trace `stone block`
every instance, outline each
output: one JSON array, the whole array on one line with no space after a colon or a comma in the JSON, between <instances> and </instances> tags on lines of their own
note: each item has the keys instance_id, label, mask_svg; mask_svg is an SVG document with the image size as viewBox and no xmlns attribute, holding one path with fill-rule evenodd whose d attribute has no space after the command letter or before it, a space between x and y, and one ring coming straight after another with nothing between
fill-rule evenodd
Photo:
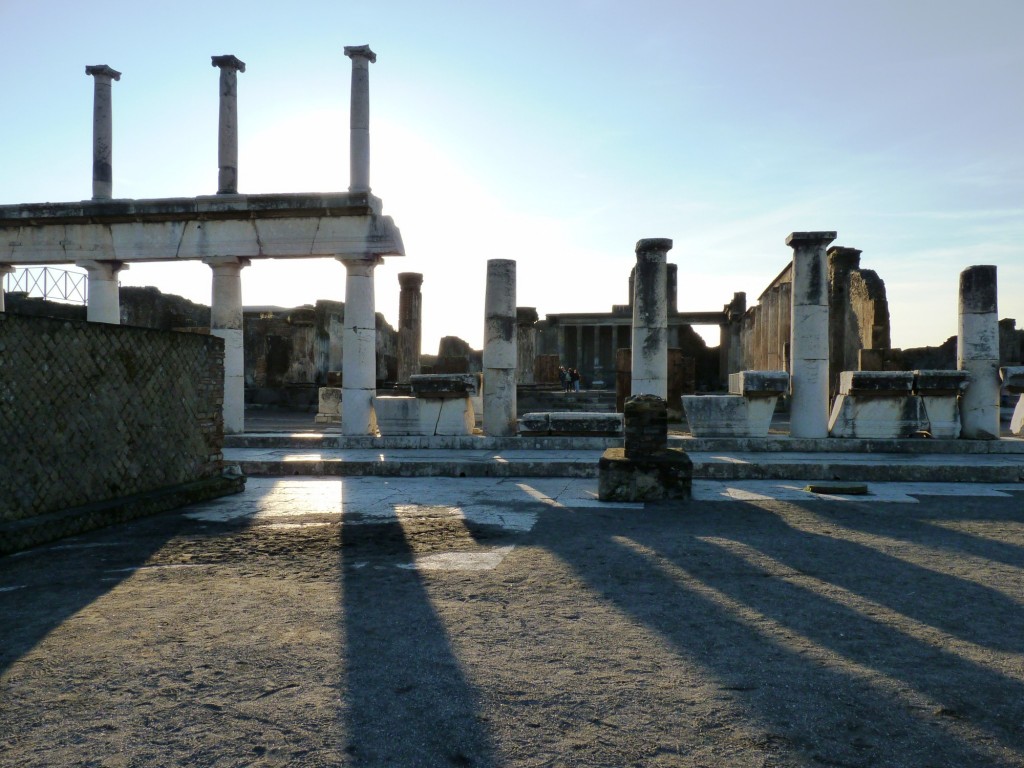
<instances>
[{"instance_id":1,"label":"stone block","mask_svg":"<svg viewBox=\"0 0 1024 768\"><path fill-rule=\"evenodd\" d=\"M687 499L691 496L693 468L691 459L684 451L677 449L667 449L644 457L628 458L623 448L608 448L599 461L598 495L600 500L633 502L675 499Z\"/></svg>"},{"instance_id":2,"label":"stone block","mask_svg":"<svg viewBox=\"0 0 1024 768\"><path fill-rule=\"evenodd\" d=\"M1024 366L1000 367L1000 376L1003 387L1009 392L1013 394L1017 394L1024 393Z\"/></svg>"},{"instance_id":3,"label":"stone block","mask_svg":"<svg viewBox=\"0 0 1024 768\"><path fill-rule=\"evenodd\" d=\"M845 395L855 395L863 397L895 395L910 395L914 386L914 373L909 371L844 371L840 373L839 393Z\"/></svg>"},{"instance_id":4,"label":"stone block","mask_svg":"<svg viewBox=\"0 0 1024 768\"><path fill-rule=\"evenodd\" d=\"M916 395L880 394L872 390L867 396L843 393L837 396L829 420L829 436L837 437L888 439L909 437L920 431L927 430L929 425L922 398Z\"/></svg>"},{"instance_id":5,"label":"stone block","mask_svg":"<svg viewBox=\"0 0 1024 768\"><path fill-rule=\"evenodd\" d=\"M377 427L382 436L401 435L423 435L420 419L420 402L416 397L400 396L382 396L374 398L374 406L376 414Z\"/></svg>"},{"instance_id":6,"label":"stone block","mask_svg":"<svg viewBox=\"0 0 1024 768\"><path fill-rule=\"evenodd\" d=\"M340 423L341 419L341 411L340 407L342 395L342 388L332 387L320 387L318 393L318 411L314 419L315 423Z\"/></svg>"},{"instance_id":7,"label":"stone block","mask_svg":"<svg viewBox=\"0 0 1024 768\"><path fill-rule=\"evenodd\" d=\"M788 392L790 382L789 374L784 371L770 371L748 370L729 374L729 395L741 395L749 397L775 397Z\"/></svg>"},{"instance_id":8,"label":"stone block","mask_svg":"<svg viewBox=\"0 0 1024 768\"><path fill-rule=\"evenodd\" d=\"M424 398L461 398L479 394L482 388L480 380L480 374L470 373L462 374L419 374L410 376L410 387L415 397Z\"/></svg>"},{"instance_id":9,"label":"stone block","mask_svg":"<svg viewBox=\"0 0 1024 768\"><path fill-rule=\"evenodd\" d=\"M623 434L624 415L616 413L594 412L554 412L549 414L550 433L557 435L619 435Z\"/></svg>"},{"instance_id":10,"label":"stone block","mask_svg":"<svg viewBox=\"0 0 1024 768\"><path fill-rule=\"evenodd\" d=\"M542 413L526 413L519 421L519 431L521 435L547 435L550 430L550 414L546 412Z\"/></svg>"},{"instance_id":11,"label":"stone block","mask_svg":"<svg viewBox=\"0 0 1024 768\"><path fill-rule=\"evenodd\" d=\"M772 417L777 401L777 396L761 396L750 398L739 395L713 395L709 396L683 396L682 403L692 437L767 437Z\"/></svg>"},{"instance_id":12,"label":"stone block","mask_svg":"<svg viewBox=\"0 0 1024 768\"><path fill-rule=\"evenodd\" d=\"M419 400L419 415L420 429L419 435L472 435L475 424L475 416L473 406L470 398L446 398L442 399Z\"/></svg>"},{"instance_id":13,"label":"stone block","mask_svg":"<svg viewBox=\"0 0 1024 768\"><path fill-rule=\"evenodd\" d=\"M917 394L926 395L937 395L942 393L956 395L965 391L969 383L969 372L960 370L913 370L914 380L914 390Z\"/></svg>"},{"instance_id":14,"label":"stone block","mask_svg":"<svg viewBox=\"0 0 1024 768\"><path fill-rule=\"evenodd\" d=\"M947 393L941 391L937 394L926 389L920 396L923 404L928 431L934 438L955 439L960 437L961 425L958 397L956 393Z\"/></svg>"}]
</instances>

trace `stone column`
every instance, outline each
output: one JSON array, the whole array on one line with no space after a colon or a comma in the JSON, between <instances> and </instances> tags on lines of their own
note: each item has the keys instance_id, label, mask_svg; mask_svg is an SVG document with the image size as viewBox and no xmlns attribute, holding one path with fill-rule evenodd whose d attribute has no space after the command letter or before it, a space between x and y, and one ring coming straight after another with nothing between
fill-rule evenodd
<instances>
[{"instance_id":1,"label":"stone column","mask_svg":"<svg viewBox=\"0 0 1024 768\"><path fill-rule=\"evenodd\" d=\"M516 365L517 361L516 326L516 264L514 260L492 259L487 262L483 364L484 376L483 411L483 432L489 436L508 436L516 434Z\"/></svg>"},{"instance_id":2,"label":"stone column","mask_svg":"<svg viewBox=\"0 0 1024 768\"><path fill-rule=\"evenodd\" d=\"M377 427L373 401L376 391L376 323L374 281L374 270L383 260L378 258L340 258L346 269L346 282L344 315L341 416L342 433L348 435L376 435Z\"/></svg>"},{"instance_id":3,"label":"stone column","mask_svg":"<svg viewBox=\"0 0 1024 768\"><path fill-rule=\"evenodd\" d=\"M245 72L245 63L231 55L211 56L212 66L220 68L220 83L218 161L219 168L218 185L218 194L238 194L238 134L237 111L237 72Z\"/></svg>"},{"instance_id":4,"label":"stone column","mask_svg":"<svg viewBox=\"0 0 1024 768\"><path fill-rule=\"evenodd\" d=\"M746 311L746 292L736 292L731 302L726 308L728 321L725 330L728 335L728 353L726 369L727 374L735 373L743 370L744 364L742 337L743 318ZM729 382L727 375L725 383Z\"/></svg>"},{"instance_id":5,"label":"stone column","mask_svg":"<svg viewBox=\"0 0 1024 768\"><path fill-rule=\"evenodd\" d=\"M792 398L791 403L791 435L795 437L823 438L828 436L829 398L829 306L826 247L837 237L835 231L793 232L785 240L793 250L792 272L791 371Z\"/></svg>"},{"instance_id":6,"label":"stone column","mask_svg":"<svg viewBox=\"0 0 1024 768\"><path fill-rule=\"evenodd\" d=\"M111 82L120 79L121 73L106 65L85 66L85 73L94 78L93 150L92 200L109 200L112 196L112 111Z\"/></svg>"},{"instance_id":7,"label":"stone column","mask_svg":"<svg viewBox=\"0 0 1024 768\"><path fill-rule=\"evenodd\" d=\"M787 350L790 345L792 322L792 283L780 283L779 302L780 307L779 322L779 339L780 349L779 353L780 363L779 370L790 371L791 367Z\"/></svg>"},{"instance_id":8,"label":"stone column","mask_svg":"<svg viewBox=\"0 0 1024 768\"><path fill-rule=\"evenodd\" d=\"M4 290L5 276L15 271L16 267L6 264L0 264L0 313L5 312L5 292Z\"/></svg>"},{"instance_id":9,"label":"stone column","mask_svg":"<svg viewBox=\"0 0 1024 768\"><path fill-rule=\"evenodd\" d=\"M224 430L225 434L239 434L244 432L244 361L243 338L243 311L241 281L240 274L242 269L250 264L249 260L235 257L216 257L203 260L212 270L212 291L210 333L224 340L224 395L222 407Z\"/></svg>"},{"instance_id":10,"label":"stone column","mask_svg":"<svg viewBox=\"0 0 1024 768\"><path fill-rule=\"evenodd\" d=\"M369 63L376 62L376 55L368 45L344 47L344 54L352 59L350 122L350 192L370 192L369 174L370 166L369 107Z\"/></svg>"},{"instance_id":11,"label":"stone column","mask_svg":"<svg viewBox=\"0 0 1024 768\"><path fill-rule=\"evenodd\" d=\"M530 307L516 307L516 320L517 334L516 338L517 360L517 384L535 384L535 379L536 337L537 333L535 325L539 318L536 308Z\"/></svg>"},{"instance_id":12,"label":"stone column","mask_svg":"<svg viewBox=\"0 0 1024 768\"><path fill-rule=\"evenodd\" d=\"M397 382L402 385L409 384L410 376L420 374L422 296L420 291L424 276L420 273L405 272L397 274L400 285L397 360Z\"/></svg>"},{"instance_id":13,"label":"stone column","mask_svg":"<svg viewBox=\"0 0 1024 768\"><path fill-rule=\"evenodd\" d=\"M637 262L635 270L632 335L631 373L631 391L633 396L644 395L654 395L663 399L667 398L668 382L668 350L667 346L668 314L666 287L666 273L667 253L673 246L672 240L665 238L640 239L635 246Z\"/></svg>"},{"instance_id":14,"label":"stone column","mask_svg":"<svg viewBox=\"0 0 1024 768\"><path fill-rule=\"evenodd\" d=\"M76 262L77 266L84 268L87 272L88 297L87 306L87 321L120 325L118 273L123 269L128 269L128 265L115 261L98 261L88 260Z\"/></svg>"},{"instance_id":15,"label":"stone column","mask_svg":"<svg viewBox=\"0 0 1024 768\"><path fill-rule=\"evenodd\" d=\"M772 286L766 294L767 311L766 340L767 344L766 353L766 369L774 371L780 370L779 359L779 296L778 286Z\"/></svg>"},{"instance_id":16,"label":"stone column","mask_svg":"<svg viewBox=\"0 0 1024 768\"><path fill-rule=\"evenodd\" d=\"M962 428L960 436L971 439L997 439L1000 434L1000 415L999 340L997 306L997 271L995 265L971 266L960 273L957 360L957 369L969 371L970 379L960 402Z\"/></svg>"}]
</instances>

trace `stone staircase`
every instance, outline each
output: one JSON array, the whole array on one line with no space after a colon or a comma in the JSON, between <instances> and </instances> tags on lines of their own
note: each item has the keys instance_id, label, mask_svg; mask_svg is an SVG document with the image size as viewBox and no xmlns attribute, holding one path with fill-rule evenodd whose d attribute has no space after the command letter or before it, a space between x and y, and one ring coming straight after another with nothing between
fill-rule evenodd
<instances>
[{"instance_id":1,"label":"stone staircase","mask_svg":"<svg viewBox=\"0 0 1024 768\"><path fill-rule=\"evenodd\" d=\"M544 412L602 412L611 413L615 412L615 390L588 390L564 393L558 388L520 386L517 391L517 417L527 413Z\"/></svg>"}]
</instances>

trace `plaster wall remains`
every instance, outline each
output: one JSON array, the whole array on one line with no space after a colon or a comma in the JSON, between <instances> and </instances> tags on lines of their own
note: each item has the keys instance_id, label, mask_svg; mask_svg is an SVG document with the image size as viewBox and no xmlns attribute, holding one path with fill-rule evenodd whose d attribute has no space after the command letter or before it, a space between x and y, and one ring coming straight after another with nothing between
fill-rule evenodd
<instances>
[{"instance_id":1,"label":"plaster wall remains","mask_svg":"<svg viewBox=\"0 0 1024 768\"><path fill-rule=\"evenodd\" d=\"M0 526L88 505L110 504L135 495L189 488L195 493L177 504L223 494L217 489L223 468L222 452L223 342L213 336L0 313L0 346L3 350L4 374L0 388ZM90 528L89 520L102 517L102 510L94 509L48 524L61 535Z\"/></svg>"}]
</instances>

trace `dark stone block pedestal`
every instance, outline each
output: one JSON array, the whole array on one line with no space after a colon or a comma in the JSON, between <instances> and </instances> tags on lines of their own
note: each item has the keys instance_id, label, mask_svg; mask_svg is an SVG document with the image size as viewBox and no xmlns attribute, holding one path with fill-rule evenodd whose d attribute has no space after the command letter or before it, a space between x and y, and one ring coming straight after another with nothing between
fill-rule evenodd
<instances>
[{"instance_id":1,"label":"dark stone block pedestal","mask_svg":"<svg viewBox=\"0 0 1024 768\"><path fill-rule=\"evenodd\" d=\"M690 499L691 493L693 468L691 458L683 450L667 448L641 457L627 458L624 448L608 448L599 461L599 499L603 501L649 501L673 499Z\"/></svg>"}]
</instances>

